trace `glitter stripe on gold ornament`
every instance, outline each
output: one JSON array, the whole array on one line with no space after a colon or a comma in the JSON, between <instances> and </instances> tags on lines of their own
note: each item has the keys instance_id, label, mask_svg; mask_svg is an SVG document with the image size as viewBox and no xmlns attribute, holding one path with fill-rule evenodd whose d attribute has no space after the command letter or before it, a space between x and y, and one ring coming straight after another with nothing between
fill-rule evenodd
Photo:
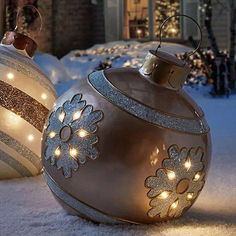
<instances>
[{"instance_id":1,"label":"glitter stripe on gold ornament","mask_svg":"<svg viewBox=\"0 0 236 236\"><path fill-rule=\"evenodd\" d=\"M48 114L49 110L37 101L25 93L18 89L8 84L3 81L0 81L0 88L1 86L0 95L0 105L5 108L15 113L28 122L41 132L42 132L45 120Z\"/></svg>"},{"instance_id":2,"label":"glitter stripe on gold ornament","mask_svg":"<svg viewBox=\"0 0 236 236\"><path fill-rule=\"evenodd\" d=\"M78 200L73 197L68 193L62 190L62 188L58 186L49 174L44 170L44 176L47 183L50 189L59 199L65 203L70 207L77 211L86 218L96 222L106 223L113 224L122 224L127 223L126 221L121 219L110 216L92 207L91 207L84 203Z\"/></svg>"}]
</instances>

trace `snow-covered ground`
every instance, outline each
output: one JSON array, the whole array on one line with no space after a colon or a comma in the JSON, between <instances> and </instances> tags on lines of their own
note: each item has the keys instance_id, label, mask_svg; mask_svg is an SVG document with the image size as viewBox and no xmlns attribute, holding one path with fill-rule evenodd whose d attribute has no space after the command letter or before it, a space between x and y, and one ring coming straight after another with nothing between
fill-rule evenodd
<instances>
[{"instance_id":1,"label":"snow-covered ground","mask_svg":"<svg viewBox=\"0 0 236 236\"><path fill-rule=\"evenodd\" d=\"M123 226L112 226L100 224L96 224L78 217L67 215L53 197L49 189L43 179L42 175L36 177L2 181L0 181L0 236L15 235L78 235L162 235L167 235L180 236L178 235L205 236L212 235L216 236L229 235L233 236L236 235L236 95L232 95L229 99L223 98L213 98L208 95L206 87L197 90L187 87L186 89L204 110L207 119L211 128L212 140L213 145L212 162L206 185L192 208L182 217L176 220L165 223L159 223L155 225L147 225L137 226L133 225ZM58 92L61 93L72 84L72 81L65 82L63 80L56 84ZM78 67L76 73L80 73L79 71L84 71L88 72L86 68L91 68L88 61L84 58L85 62ZM76 70L76 66L71 68L68 64L67 69L72 71ZM61 63L66 64L64 58ZM80 78L79 74L76 77Z\"/></svg>"}]
</instances>

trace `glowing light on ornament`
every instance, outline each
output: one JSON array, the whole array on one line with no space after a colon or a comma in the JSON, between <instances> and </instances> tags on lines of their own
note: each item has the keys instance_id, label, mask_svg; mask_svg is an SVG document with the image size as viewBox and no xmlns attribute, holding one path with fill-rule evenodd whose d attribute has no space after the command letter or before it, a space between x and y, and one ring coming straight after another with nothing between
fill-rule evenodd
<instances>
[{"instance_id":1,"label":"glowing light on ornament","mask_svg":"<svg viewBox=\"0 0 236 236\"><path fill-rule=\"evenodd\" d=\"M76 158L78 154L78 152L76 148L71 147L70 150L70 156L74 158Z\"/></svg>"},{"instance_id":2,"label":"glowing light on ornament","mask_svg":"<svg viewBox=\"0 0 236 236\"><path fill-rule=\"evenodd\" d=\"M200 174L198 173L196 174L195 175L193 180L195 181L198 181L200 178Z\"/></svg>"},{"instance_id":3,"label":"glowing light on ornament","mask_svg":"<svg viewBox=\"0 0 236 236\"><path fill-rule=\"evenodd\" d=\"M191 165L191 161L188 159L184 164L185 167L187 171L190 169Z\"/></svg>"},{"instance_id":4,"label":"glowing light on ornament","mask_svg":"<svg viewBox=\"0 0 236 236\"><path fill-rule=\"evenodd\" d=\"M189 200L193 199L193 193L188 193L187 196L187 200Z\"/></svg>"},{"instance_id":5,"label":"glowing light on ornament","mask_svg":"<svg viewBox=\"0 0 236 236\"><path fill-rule=\"evenodd\" d=\"M61 112L58 117L58 118L62 123L64 120L65 116L65 112Z\"/></svg>"},{"instance_id":6,"label":"glowing light on ornament","mask_svg":"<svg viewBox=\"0 0 236 236\"><path fill-rule=\"evenodd\" d=\"M59 146L55 149L54 153L56 157L59 157L61 155L61 151Z\"/></svg>"},{"instance_id":7,"label":"glowing light on ornament","mask_svg":"<svg viewBox=\"0 0 236 236\"><path fill-rule=\"evenodd\" d=\"M41 98L45 100L47 99L47 95L44 93L42 93Z\"/></svg>"},{"instance_id":8,"label":"glowing light on ornament","mask_svg":"<svg viewBox=\"0 0 236 236\"><path fill-rule=\"evenodd\" d=\"M169 180L173 180L177 177L176 176L175 172L171 171L168 171L167 174Z\"/></svg>"},{"instance_id":9,"label":"glowing light on ornament","mask_svg":"<svg viewBox=\"0 0 236 236\"><path fill-rule=\"evenodd\" d=\"M171 209L175 209L178 205L178 200L176 201L171 205Z\"/></svg>"},{"instance_id":10,"label":"glowing light on ornament","mask_svg":"<svg viewBox=\"0 0 236 236\"><path fill-rule=\"evenodd\" d=\"M170 192L164 191L162 193L158 195L159 200L160 199L164 199L168 198L168 197L170 194Z\"/></svg>"},{"instance_id":11,"label":"glowing light on ornament","mask_svg":"<svg viewBox=\"0 0 236 236\"><path fill-rule=\"evenodd\" d=\"M8 73L7 75L8 79L12 80L14 78L14 74L12 73Z\"/></svg>"},{"instance_id":12,"label":"glowing light on ornament","mask_svg":"<svg viewBox=\"0 0 236 236\"><path fill-rule=\"evenodd\" d=\"M52 130L49 134L49 136L51 139L55 137L56 135L57 134L53 131Z\"/></svg>"},{"instance_id":13,"label":"glowing light on ornament","mask_svg":"<svg viewBox=\"0 0 236 236\"><path fill-rule=\"evenodd\" d=\"M79 130L77 134L78 134L79 137L83 138L87 136L88 134L88 132L86 130L82 129L80 130Z\"/></svg>"},{"instance_id":14,"label":"glowing light on ornament","mask_svg":"<svg viewBox=\"0 0 236 236\"><path fill-rule=\"evenodd\" d=\"M30 141L33 141L34 137L31 133L28 137L29 142Z\"/></svg>"},{"instance_id":15,"label":"glowing light on ornament","mask_svg":"<svg viewBox=\"0 0 236 236\"><path fill-rule=\"evenodd\" d=\"M73 119L73 121L79 119L81 116L81 111L76 111L73 115L72 121Z\"/></svg>"}]
</instances>

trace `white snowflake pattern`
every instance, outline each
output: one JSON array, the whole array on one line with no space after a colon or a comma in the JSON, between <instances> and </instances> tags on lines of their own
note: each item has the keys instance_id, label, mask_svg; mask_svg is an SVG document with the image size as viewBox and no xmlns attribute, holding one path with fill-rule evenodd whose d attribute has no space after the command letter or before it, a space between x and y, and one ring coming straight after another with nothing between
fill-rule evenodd
<instances>
[{"instance_id":1,"label":"white snowflake pattern","mask_svg":"<svg viewBox=\"0 0 236 236\"><path fill-rule=\"evenodd\" d=\"M160 216L160 218L171 217L178 217L182 215L183 211L191 206L201 190L204 185L204 167L202 161L204 153L202 147L186 149L186 148L179 149L177 145L172 145L168 150L168 154L169 158L165 159L162 164L162 168L158 169L156 172L156 176L151 176L147 178L145 182L145 186L151 190L148 193L148 197L151 198L150 203L151 208L148 212L148 216L153 217Z\"/></svg>"},{"instance_id":2,"label":"white snowflake pattern","mask_svg":"<svg viewBox=\"0 0 236 236\"><path fill-rule=\"evenodd\" d=\"M50 160L52 165L56 165L58 169L63 168L63 173L66 178L71 177L72 173L72 168L74 171L78 170L79 164L83 164L86 162L86 158L88 157L93 160L97 158L99 154L96 145L94 145L98 143L98 138L96 134L97 128L98 130L97 124L103 117L103 112L98 110L94 111L92 105L86 105L86 101L81 100L82 96L81 94L77 94L70 101L66 101L63 106L58 108L56 111L52 112L49 118L49 124L46 130L47 137L46 138L46 145L45 156L46 160Z\"/></svg>"}]
</instances>

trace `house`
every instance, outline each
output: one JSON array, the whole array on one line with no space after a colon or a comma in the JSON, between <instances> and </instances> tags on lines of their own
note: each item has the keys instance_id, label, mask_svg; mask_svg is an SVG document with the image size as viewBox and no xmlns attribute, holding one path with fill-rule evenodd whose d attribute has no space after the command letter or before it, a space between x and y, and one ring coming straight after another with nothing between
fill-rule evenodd
<instances>
[{"instance_id":1,"label":"house","mask_svg":"<svg viewBox=\"0 0 236 236\"><path fill-rule=\"evenodd\" d=\"M159 28L164 19L171 15L178 14L185 14L194 18L201 25L203 33L203 41L202 46L206 47L210 46L206 30L204 26L204 6L201 0L72 0L68 1L64 0L20 0L27 4L34 4L41 12L43 19L43 29L37 40L41 51L52 53L60 57L64 55L73 49L82 49L90 47L94 44L120 40L135 40L142 41L157 40L159 35ZM216 0L212 0L213 17L212 24L219 48L228 50L230 38L230 10L226 1ZM200 33L193 23L186 18L179 18L177 17L166 24L162 34L164 40L167 41L188 44L188 37L192 35L195 40L200 40ZM5 4L0 4L0 32L2 35L6 27L4 14L7 4L12 4L13 0L5 0Z\"/></svg>"}]
</instances>

